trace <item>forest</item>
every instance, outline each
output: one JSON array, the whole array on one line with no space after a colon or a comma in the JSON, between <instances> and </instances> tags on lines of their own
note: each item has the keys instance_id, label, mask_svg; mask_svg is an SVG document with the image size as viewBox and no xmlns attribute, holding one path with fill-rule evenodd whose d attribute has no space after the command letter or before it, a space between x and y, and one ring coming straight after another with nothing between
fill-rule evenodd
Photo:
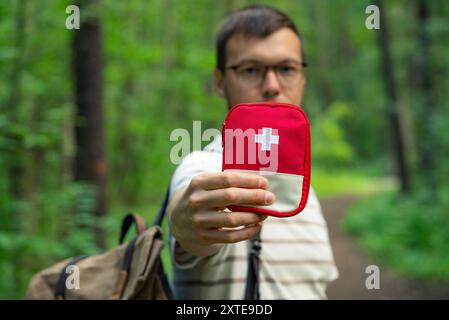
<instances>
[{"instance_id":1,"label":"forest","mask_svg":"<svg viewBox=\"0 0 449 320\"><path fill-rule=\"evenodd\" d=\"M339 226L371 258L404 277L449 284L449 2L442 0L334 0L281 0L273 2L250 0L89 0L1 0L0 5L0 299L23 299L31 275L56 262L70 256L98 253L117 245L117 232L122 217L129 212L137 212L151 222L158 210L176 164L169 160L174 143L169 136L178 127L193 133L193 121L201 121L202 130L220 128L227 111L226 103L216 94L213 84L216 33L227 14L249 4L270 4L290 15L300 31L308 63L305 95L302 107L308 114L312 132L312 185L321 200L350 194L358 197ZM380 7L380 29L369 29L366 25L368 5ZM68 5L80 6L80 29L67 29Z\"/></svg>"}]
</instances>

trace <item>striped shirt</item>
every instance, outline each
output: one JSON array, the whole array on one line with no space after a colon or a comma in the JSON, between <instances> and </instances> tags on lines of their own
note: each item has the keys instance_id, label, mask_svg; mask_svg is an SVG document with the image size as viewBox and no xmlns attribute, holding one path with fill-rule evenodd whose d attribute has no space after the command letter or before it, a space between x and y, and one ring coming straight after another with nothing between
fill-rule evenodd
<instances>
[{"instance_id":1,"label":"striped shirt","mask_svg":"<svg viewBox=\"0 0 449 320\"><path fill-rule=\"evenodd\" d=\"M283 218L268 217L263 223L261 231L262 250L260 256L259 282L260 299L326 299L326 285L337 278L338 274L329 240L327 225L322 215L320 205L312 187L311 188L307 205L301 213L293 217ZM170 236L170 248L173 267L173 285L175 297L179 299L242 299L244 295L248 265L247 261L250 244L249 240L233 244L227 244L214 255L207 257L199 257L189 256L176 242L174 238ZM188 185L194 176L204 172L221 172L222 158L221 136L217 136L203 151L195 151L186 156L176 170L172 178L170 189L170 196L183 187ZM182 264L177 261L183 260Z\"/></svg>"}]
</instances>

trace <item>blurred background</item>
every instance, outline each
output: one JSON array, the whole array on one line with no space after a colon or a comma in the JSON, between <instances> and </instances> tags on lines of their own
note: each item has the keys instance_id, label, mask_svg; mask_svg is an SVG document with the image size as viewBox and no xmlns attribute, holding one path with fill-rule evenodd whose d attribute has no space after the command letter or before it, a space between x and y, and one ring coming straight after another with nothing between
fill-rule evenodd
<instances>
[{"instance_id":1,"label":"blurred background","mask_svg":"<svg viewBox=\"0 0 449 320\"><path fill-rule=\"evenodd\" d=\"M138 212L151 222L158 209L175 166L170 162L170 149L177 143L170 141L170 132L179 127L192 132L192 120L202 120L202 129L219 128L226 114L226 104L214 93L212 76L215 65L215 36L223 17L244 5L269 2L244 0L132 0L128 1L2 0L0 4L0 299L23 299L30 276L61 259L80 254L94 254L116 245L120 220L128 211ZM449 2L441 0L352 1L280 0L275 4L295 21L301 33L308 63L304 108L312 125L312 184L321 200L351 198L351 203L339 209L330 202L324 206L326 218L335 210L344 210L340 220L329 222L332 242L337 229L365 256L403 278L449 285ZM367 5L377 4L381 10L380 30L368 30L365 25ZM66 7L72 4L80 7L81 29L66 29ZM346 258L336 251L337 264Z\"/></svg>"}]
</instances>

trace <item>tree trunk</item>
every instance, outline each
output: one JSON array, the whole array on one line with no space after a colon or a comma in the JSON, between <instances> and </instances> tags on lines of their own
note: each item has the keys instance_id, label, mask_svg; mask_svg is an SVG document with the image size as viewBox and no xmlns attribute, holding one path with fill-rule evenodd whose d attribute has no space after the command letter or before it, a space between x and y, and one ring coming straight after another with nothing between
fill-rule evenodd
<instances>
[{"instance_id":1,"label":"tree trunk","mask_svg":"<svg viewBox=\"0 0 449 320\"><path fill-rule=\"evenodd\" d=\"M8 100L6 104L0 112L4 112L8 117L8 122L14 126L18 124L20 120L20 113L22 97L22 87L21 83L24 63L24 57L26 18L26 0L19 0L17 3L15 21L15 55L11 70L10 83L10 90ZM11 154L8 158L7 163L8 168L7 170L9 186L9 194L13 200L14 205L13 209L5 213L9 218L4 220L9 222L7 225L1 225L3 229L19 233L22 232L23 218L23 211L17 208L16 203L26 197L23 188L22 183L24 179L24 168L23 164L25 159L22 143L23 135L19 135L14 132L8 132L9 137L13 145ZM14 255L10 261L11 265L16 266L22 265L22 255ZM18 273L14 271L13 276L13 283L20 283L21 280Z\"/></svg>"},{"instance_id":2,"label":"tree trunk","mask_svg":"<svg viewBox=\"0 0 449 320\"><path fill-rule=\"evenodd\" d=\"M103 112L102 38L101 25L98 15L99 0L85 0L79 2L81 15L80 29L75 31L73 46L73 63L75 82L76 115L75 136L76 145L75 164L75 180L85 182L95 186L96 194L96 206L93 213L98 217L103 217L107 212L106 193L106 163L104 151ZM98 244L101 248L105 248L105 235L102 227L98 226L95 231ZM89 18L85 19L82 14L89 11Z\"/></svg>"},{"instance_id":3,"label":"tree trunk","mask_svg":"<svg viewBox=\"0 0 449 320\"><path fill-rule=\"evenodd\" d=\"M334 55L335 49L332 44L334 40L331 34L331 30L334 26L330 24L330 15L335 13L329 12L328 5L318 1L312 2L310 10L312 19L317 22L316 27L312 28L313 32L313 38L316 39L318 47L321 49L317 51L312 63L315 70L315 77L316 91L319 92L318 99L320 100L321 106L323 111L327 110L330 105L335 99L334 85L331 81L329 74L329 72L334 64Z\"/></svg>"},{"instance_id":4,"label":"tree trunk","mask_svg":"<svg viewBox=\"0 0 449 320\"><path fill-rule=\"evenodd\" d=\"M420 130L418 142L420 165L422 172L422 176L425 180L426 184L431 188L435 188L436 173L434 172L435 164L434 154L435 152L435 147L433 143L434 139L432 132L432 119L435 113L435 104L433 100L433 86L431 77L429 49L430 45L428 30L429 10L427 1L422 0L416 0L418 27L417 38L418 42L417 57L416 61L418 78L417 85L419 96L419 114Z\"/></svg>"},{"instance_id":5,"label":"tree trunk","mask_svg":"<svg viewBox=\"0 0 449 320\"><path fill-rule=\"evenodd\" d=\"M19 0L17 3L15 26L15 41L16 39L15 48L16 52L11 71L10 86L10 93L5 112L9 116L8 119L9 123L16 125L19 123L22 86L21 82L23 70L23 66L25 39L26 17L26 0ZM10 194L16 199L20 199L24 194L21 183L24 175L23 165L24 157L22 147L22 141L23 137L13 133L10 140L14 141L14 156L11 157L9 163L9 184Z\"/></svg>"},{"instance_id":6,"label":"tree trunk","mask_svg":"<svg viewBox=\"0 0 449 320\"><path fill-rule=\"evenodd\" d=\"M375 3L380 9L380 30L376 31L378 38L378 42L381 52L381 67L383 76L388 107L387 108L388 118L391 127L393 147L396 152L396 161L401 187L402 193L406 194L410 192L410 184L406 160L405 157L405 151L401 128L400 118L397 103L397 90L395 82L394 69L392 62L389 38L388 30L389 32L388 22L383 4L383 0L376 0Z\"/></svg>"}]
</instances>

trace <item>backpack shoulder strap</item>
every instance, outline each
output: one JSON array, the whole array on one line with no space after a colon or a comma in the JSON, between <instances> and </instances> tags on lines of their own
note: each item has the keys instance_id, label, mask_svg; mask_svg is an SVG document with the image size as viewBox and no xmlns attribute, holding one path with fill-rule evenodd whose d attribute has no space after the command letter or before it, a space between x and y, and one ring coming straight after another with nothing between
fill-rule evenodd
<instances>
[{"instance_id":1,"label":"backpack shoulder strap","mask_svg":"<svg viewBox=\"0 0 449 320\"><path fill-rule=\"evenodd\" d=\"M169 198L170 186L168 186L163 202L155 219L154 224L154 225L161 226L163 222L165 216Z\"/></svg>"},{"instance_id":2,"label":"backpack shoulder strap","mask_svg":"<svg viewBox=\"0 0 449 320\"><path fill-rule=\"evenodd\" d=\"M60 272L58 280L55 287L54 294L54 299L57 300L65 300L66 283L69 273L66 272L67 270L70 266L74 266L80 261L88 257L89 256L78 256L69 261Z\"/></svg>"},{"instance_id":3,"label":"backpack shoulder strap","mask_svg":"<svg viewBox=\"0 0 449 320\"><path fill-rule=\"evenodd\" d=\"M174 299L173 291L169 283L168 278L165 271L162 260L159 261L158 270L158 275L161 282L161 284L165 293L167 297L167 299L171 300ZM165 194L164 199L162 203L158 213L154 221L153 225L161 227L165 217L168 204L170 189L170 185L169 185Z\"/></svg>"}]
</instances>

